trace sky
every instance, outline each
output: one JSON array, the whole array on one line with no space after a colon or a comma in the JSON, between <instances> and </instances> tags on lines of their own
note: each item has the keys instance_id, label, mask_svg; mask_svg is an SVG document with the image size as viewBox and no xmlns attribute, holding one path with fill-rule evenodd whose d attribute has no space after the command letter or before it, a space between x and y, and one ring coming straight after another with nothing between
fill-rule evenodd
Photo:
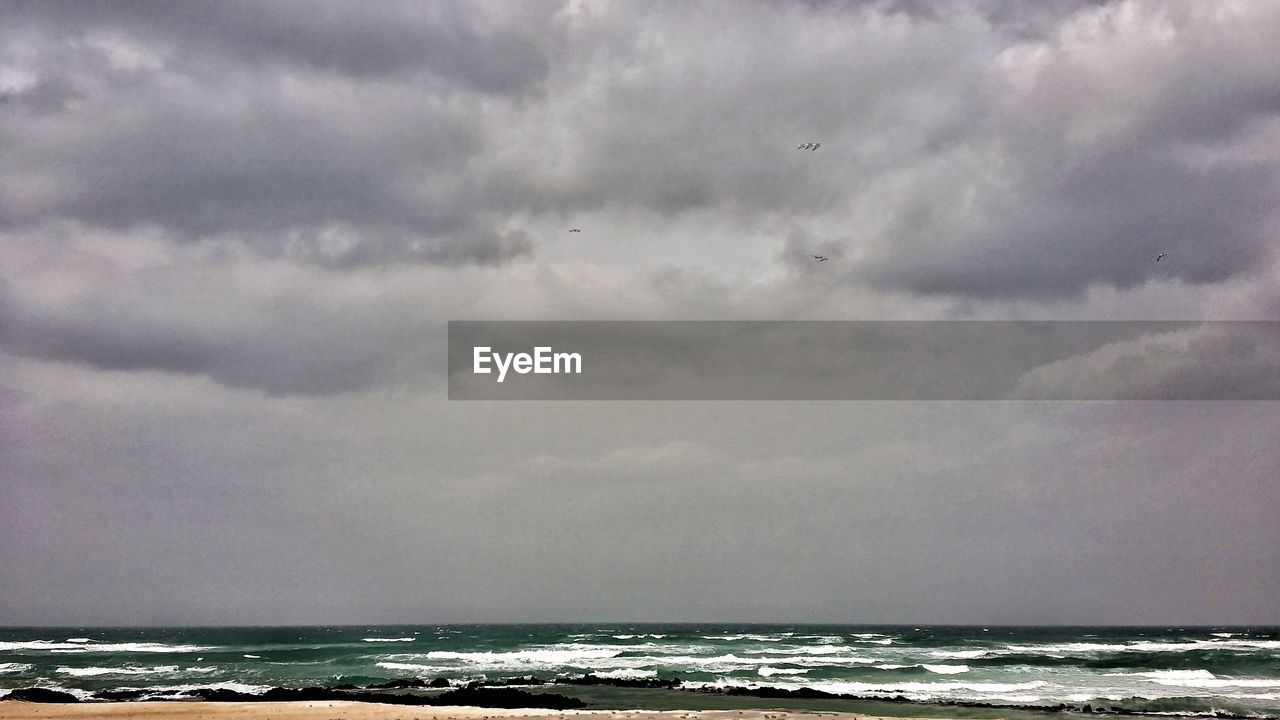
<instances>
[{"instance_id":1,"label":"sky","mask_svg":"<svg viewBox=\"0 0 1280 720\"><path fill-rule=\"evenodd\" d=\"M0 3L0 625L215 624L533 621L757 621L879 623L1280 624L1280 402L451 402L446 399L446 320L1280 320L1280 5L1269 0L706 2L103 2ZM1275 345L1238 346L1211 335L1190 338L1195 366L1252 374ZM1129 383L1126 361L1168 357L1167 337L1077 359L1079 367Z\"/></svg>"}]
</instances>

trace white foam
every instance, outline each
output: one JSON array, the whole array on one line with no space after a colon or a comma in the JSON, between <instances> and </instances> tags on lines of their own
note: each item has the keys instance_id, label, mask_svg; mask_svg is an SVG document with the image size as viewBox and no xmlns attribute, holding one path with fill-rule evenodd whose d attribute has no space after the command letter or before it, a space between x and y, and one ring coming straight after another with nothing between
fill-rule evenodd
<instances>
[{"instance_id":1,"label":"white foam","mask_svg":"<svg viewBox=\"0 0 1280 720\"><path fill-rule=\"evenodd\" d=\"M836 656L825 655L816 657L800 656L795 656L772 658L757 658L769 662L777 662L818 667L836 665L867 665L877 663L878 659L856 656Z\"/></svg>"},{"instance_id":2,"label":"white foam","mask_svg":"<svg viewBox=\"0 0 1280 720\"><path fill-rule=\"evenodd\" d=\"M947 675L964 673L971 671L968 665L946 665L924 664L920 666L930 672Z\"/></svg>"},{"instance_id":3,"label":"white foam","mask_svg":"<svg viewBox=\"0 0 1280 720\"><path fill-rule=\"evenodd\" d=\"M1122 648L1129 651L1150 652L1179 652L1183 651L1236 645L1236 641L1207 641L1173 642L1140 641L1130 643Z\"/></svg>"},{"instance_id":4,"label":"white foam","mask_svg":"<svg viewBox=\"0 0 1280 720\"><path fill-rule=\"evenodd\" d=\"M252 659L261 659L261 656L253 654L243 654L244 659L245 658Z\"/></svg>"},{"instance_id":5,"label":"white foam","mask_svg":"<svg viewBox=\"0 0 1280 720\"><path fill-rule=\"evenodd\" d=\"M830 644L812 646L791 648L770 648L758 652L765 652L783 654L808 655L831 655L846 652L852 648Z\"/></svg>"},{"instance_id":6,"label":"white foam","mask_svg":"<svg viewBox=\"0 0 1280 720\"><path fill-rule=\"evenodd\" d=\"M1146 641L1133 641L1122 644L1112 643L1058 643L1038 645L1009 645L1004 652L1037 653L1083 653L1106 652L1141 652L1154 653L1209 649L1265 649L1280 648L1280 640L1243 640L1217 639L1174 642Z\"/></svg>"},{"instance_id":7,"label":"white foam","mask_svg":"<svg viewBox=\"0 0 1280 720\"><path fill-rule=\"evenodd\" d=\"M385 669L429 673L435 673L449 669L444 667L425 665L413 663L379 662L377 666Z\"/></svg>"},{"instance_id":8,"label":"white foam","mask_svg":"<svg viewBox=\"0 0 1280 720\"><path fill-rule=\"evenodd\" d=\"M25 672L34 668L34 665L23 663L0 663L0 674L17 673Z\"/></svg>"},{"instance_id":9,"label":"white foam","mask_svg":"<svg viewBox=\"0 0 1280 720\"><path fill-rule=\"evenodd\" d=\"M924 700L956 693L962 691L992 695L1007 695L1036 689L1049 685L1044 681L1038 680L1020 683L965 682L955 681L931 682L896 682L885 684L839 681L806 682L803 686L793 683L777 685L794 688L805 687L829 693L868 696L881 696L904 695L912 699ZM714 682L696 683L686 683L690 688L705 687L751 687L756 684L739 678L723 678Z\"/></svg>"},{"instance_id":10,"label":"white foam","mask_svg":"<svg viewBox=\"0 0 1280 720\"><path fill-rule=\"evenodd\" d=\"M974 659L984 657L989 654L989 650L975 650L953 651L938 650L928 653L932 657L947 659Z\"/></svg>"},{"instance_id":11,"label":"white foam","mask_svg":"<svg viewBox=\"0 0 1280 720\"><path fill-rule=\"evenodd\" d=\"M172 673L178 670L177 666L160 666L148 668L131 666L129 667L87 667L83 668L59 667L55 670L60 674L69 675L75 677L89 677L105 675L143 675L166 674Z\"/></svg>"},{"instance_id":12,"label":"white foam","mask_svg":"<svg viewBox=\"0 0 1280 720\"><path fill-rule=\"evenodd\" d=\"M88 700L92 698L95 692L79 688L66 687L56 682L52 682L41 680L36 683L35 687L38 687L68 693L74 696L79 700Z\"/></svg>"},{"instance_id":13,"label":"white foam","mask_svg":"<svg viewBox=\"0 0 1280 720\"><path fill-rule=\"evenodd\" d=\"M744 657L732 654L711 657L693 656L676 656L645 658L645 664L687 665L695 668L706 669L724 665L768 665L791 664L811 666L850 665L872 664L878 661L874 659L848 656L788 656L766 655Z\"/></svg>"},{"instance_id":14,"label":"white foam","mask_svg":"<svg viewBox=\"0 0 1280 720\"><path fill-rule=\"evenodd\" d=\"M915 692L932 694L959 691L967 691L983 693L1008 693L1035 689L1048 685L1043 680L1018 683L969 682L957 681L931 682L896 682L884 684L837 681L815 683L808 686L823 691L844 694L867 694L878 693Z\"/></svg>"},{"instance_id":15,"label":"white foam","mask_svg":"<svg viewBox=\"0 0 1280 720\"><path fill-rule=\"evenodd\" d=\"M1143 677L1153 679L1176 680L1193 680L1216 679L1215 675L1209 671L1201 669L1194 670L1167 670L1129 673L1108 673L1108 675L1117 675Z\"/></svg>"},{"instance_id":16,"label":"white foam","mask_svg":"<svg viewBox=\"0 0 1280 720\"><path fill-rule=\"evenodd\" d=\"M1229 647L1247 649L1280 649L1280 640L1219 640L1198 642L1197 646L1202 648L1206 647L1211 648Z\"/></svg>"},{"instance_id":17,"label":"white foam","mask_svg":"<svg viewBox=\"0 0 1280 720\"><path fill-rule=\"evenodd\" d=\"M175 653L194 652L214 649L212 647L189 645L171 645L160 643L102 643L87 645L82 643L60 642L45 640L0 642L0 651L16 651L27 650L81 652L132 652Z\"/></svg>"},{"instance_id":18,"label":"white foam","mask_svg":"<svg viewBox=\"0 0 1280 720\"><path fill-rule=\"evenodd\" d=\"M1005 650L1017 653L1059 653L1063 652L1078 653L1115 651L1123 651L1131 647L1123 644L1091 643L1080 643L1060 643L1041 645L1009 645Z\"/></svg>"},{"instance_id":19,"label":"white foam","mask_svg":"<svg viewBox=\"0 0 1280 720\"><path fill-rule=\"evenodd\" d=\"M616 657L621 654L622 649L594 648L557 650L545 649L502 652L473 652L433 651L426 654L429 659L459 660L467 663L488 665L519 664L542 664L565 665L584 660L596 660Z\"/></svg>"},{"instance_id":20,"label":"white foam","mask_svg":"<svg viewBox=\"0 0 1280 720\"><path fill-rule=\"evenodd\" d=\"M608 671L596 671L591 673L597 677L613 679L634 679L651 678L657 676L657 671L640 669L630 669L622 668Z\"/></svg>"},{"instance_id":21,"label":"white foam","mask_svg":"<svg viewBox=\"0 0 1280 720\"><path fill-rule=\"evenodd\" d=\"M384 638L371 637L369 638L362 638L363 642L376 643L407 642L412 642L416 639L414 637Z\"/></svg>"},{"instance_id":22,"label":"white foam","mask_svg":"<svg viewBox=\"0 0 1280 720\"><path fill-rule=\"evenodd\" d=\"M769 666L762 666L757 671L759 675L766 677L777 675L798 675L810 672L810 669L784 668Z\"/></svg>"},{"instance_id":23,"label":"white foam","mask_svg":"<svg viewBox=\"0 0 1280 720\"><path fill-rule=\"evenodd\" d=\"M1017 695L999 694L1001 695L983 696L978 699L989 702L993 700L997 701L1017 703L1033 703L1041 701L1045 698L1041 696L1033 695Z\"/></svg>"},{"instance_id":24,"label":"white foam","mask_svg":"<svg viewBox=\"0 0 1280 720\"><path fill-rule=\"evenodd\" d=\"M947 665L913 664L909 665L903 664L886 663L874 665L875 668L885 670L894 670L912 668L922 668L933 673L947 675L967 672L971 669L965 665Z\"/></svg>"},{"instance_id":25,"label":"white foam","mask_svg":"<svg viewBox=\"0 0 1280 720\"><path fill-rule=\"evenodd\" d=\"M158 686L139 688L121 688L125 689L136 689L155 693L149 697L176 697L178 693L188 692L201 689L220 690L229 690L235 692L255 695L264 693L272 688L273 686L253 685L231 681L209 684L185 684L165 686Z\"/></svg>"},{"instance_id":26,"label":"white foam","mask_svg":"<svg viewBox=\"0 0 1280 720\"><path fill-rule=\"evenodd\" d=\"M1184 688L1228 688L1232 687L1255 688L1280 687L1280 678L1226 678L1217 676L1208 670L1199 669L1195 670L1170 670L1124 673L1107 673L1108 676L1142 677L1155 684Z\"/></svg>"},{"instance_id":27,"label":"white foam","mask_svg":"<svg viewBox=\"0 0 1280 720\"><path fill-rule=\"evenodd\" d=\"M1225 678L1197 679L1193 678L1185 679L1161 679L1153 678L1149 680L1160 685L1196 688L1228 688L1232 687L1249 688L1261 688L1280 687L1280 678Z\"/></svg>"}]
</instances>

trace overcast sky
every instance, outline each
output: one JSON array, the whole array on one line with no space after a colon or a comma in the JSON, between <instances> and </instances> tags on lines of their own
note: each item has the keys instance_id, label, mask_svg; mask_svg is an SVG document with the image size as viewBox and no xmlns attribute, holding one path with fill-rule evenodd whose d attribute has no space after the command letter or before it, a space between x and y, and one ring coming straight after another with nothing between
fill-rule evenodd
<instances>
[{"instance_id":1,"label":"overcast sky","mask_svg":"<svg viewBox=\"0 0 1280 720\"><path fill-rule=\"evenodd\" d=\"M1280 5L1270 0L708 2L159 3L95 1L0 4L0 625L647 620L998 623L1280 623L1280 402L987 403L452 403L445 399L446 319L1280 319ZM1194 346L1193 364L1253 374L1275 345L1239 346L1205 333L1105 349L1029 378L1059 388L1085 373L1127 384L1126 363Z\"/></svg>"}]
</instances>

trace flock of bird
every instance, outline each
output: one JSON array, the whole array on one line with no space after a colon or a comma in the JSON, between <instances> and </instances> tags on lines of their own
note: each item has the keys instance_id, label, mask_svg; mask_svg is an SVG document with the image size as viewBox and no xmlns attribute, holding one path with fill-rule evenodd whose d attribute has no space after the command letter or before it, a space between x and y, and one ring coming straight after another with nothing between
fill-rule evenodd
<instances>
[{"instance_id":1,"label":"flock of bird","mask_svg":"<svg viewBox=\"0 0 1280 720\"><path fill-rule=\"evenodd\" d=\"M807 142L796 146L796 150L806 150L815 151L820 147L821 143L817 142ZM819 263L826 262L831 258L821 255L812 255L811 257ZM1153 261L1160 262L1163 258L1167 257L1167 253L1162 252L1156 255ZM580 228L572 228L568 231L578 233L582 232Z\"/></svg>"}]
</instances>

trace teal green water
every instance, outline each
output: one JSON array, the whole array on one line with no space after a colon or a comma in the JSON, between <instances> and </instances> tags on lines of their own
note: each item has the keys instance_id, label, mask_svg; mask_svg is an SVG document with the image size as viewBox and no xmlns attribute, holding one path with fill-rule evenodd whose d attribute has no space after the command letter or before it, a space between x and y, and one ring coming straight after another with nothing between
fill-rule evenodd
<instances>
[{"instance_id":1,"label":"teal green water","mask_svg":"<svg viewBox=\"0 0 1280 720\"><path fill-rule=\"evenodd\" d=\"M1064 704L1183 714L1214 712L1280 717L1280 628L1081 628L789 626L773 625L631 625L617 624L250 628L0 629L0 692L34 686L67 690L85 697L106 689L144 689L156 697L201 687L219 687L254 693L277 687L375 683L394 678L446 678L454 684L534 675L545 680L589 673L614 679L679 678L692 690L743 687L810 688L875 702L891 697L920 702L967 702L1031 708ZM645 691L607 688L556 688L556 692L579 695L600 706L699 707L730 701L737 708L750 700L682 691ZM801 701L768 700L764 706L801 706Z\"/></svg>"}]
</instances>

